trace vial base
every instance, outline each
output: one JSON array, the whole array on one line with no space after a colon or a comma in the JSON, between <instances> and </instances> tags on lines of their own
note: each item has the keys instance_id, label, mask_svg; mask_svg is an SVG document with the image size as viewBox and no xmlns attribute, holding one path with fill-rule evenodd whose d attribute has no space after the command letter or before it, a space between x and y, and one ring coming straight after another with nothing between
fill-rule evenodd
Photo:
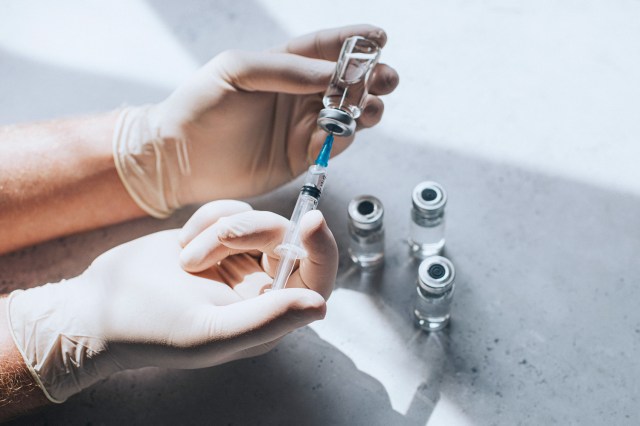
<instances>
[{"instance_id":1,"label":"vial base","mask_svg":"<svg viewBox=\"0 0 640 426\"><path fill-rule=\"evenodd\" d=\"M424 259L430 256L439 255L441 254L444 248L445 244L445 239L443 238L437 242L431 243L420 243L416 242L411 239L407 240L409 244L411 255L419 259Z\"/></svg>"},{"instance_id":2,"label":"vial base","mask_svg":"<svg viewBox=\"0 0 640 426\"><path fill-rule=\"evenodd\" d=\"M418 310L414 310L414 319L417 326L423 330L428 331L438 331L443 329L449 324L450 318L450 314L446 314L445 316L440 316L436 317L432 316L427 317L422 315Z\"/></svg>"},{"instance_id":3,"label":"vial base","mask_svg":"<svg viewBox=\"0 0 640 426\"><path fill-rule=\"evenodd\" d=\"M363 229L359 229L350 221L348 227L350 236L348 250L351 260L362 268L367 268L374 267L382 263L384 259L384 230L381 224L378 228L369 230Z\"/></svg>"},{"instance_id":4,"label":"vial base","mask_svg":"<svg viewBox=\"0 0 640 426\"><path fill-rule=\"evenodd\" d=\"M378 266L382 264L384 259L384 252L378 252L374 253L370 252L359 252L350 248L348 251L351 259L354 263L362 268L372 268Z\"/></svg>"},{"instance_id":5,"label":"vial base","mask_svg":"<svg viewBox=\"0 0 640 426\"><path fill-rule=\"evenodd\" d=\"M365 92L364 82L355 86L343 86L336 84L331 84L328 89L326 94L323 99L323 105L327 108L333 108L340 109L348 112L355 120L361 115L362 107L359 103L361 98L364 98Z\"/></svg>"},{"instance_id":6,"label":"vial base","mask_svg":"<svg viewBox=\"0 0 640 426\"><path fill-rule=\"evenodd\" d=\"M441 294L434 294L419 287L416 288L416 297L413 309L414 320L417 326L426 331L437 331L446 327L449 322L450 317L451 305L454 292L454 284L448 290Z\"/></svg>"}]
</instances>

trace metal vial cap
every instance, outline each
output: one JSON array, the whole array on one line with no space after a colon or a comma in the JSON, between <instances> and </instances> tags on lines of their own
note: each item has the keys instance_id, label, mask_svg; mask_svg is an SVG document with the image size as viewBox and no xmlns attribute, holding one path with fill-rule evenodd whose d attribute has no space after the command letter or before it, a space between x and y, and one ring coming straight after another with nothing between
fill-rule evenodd
<instances>
[{"instance_id":1,"label":"metal vial cap","mask_svg":"<svg viewBox=\"0 0 640 426\"><path fill-rule=\"evenodd\" d=\"M414 208L428 216L438 216L443 212L447 201L447 194L443 187L438 183L431 181L425 181L418 184L414 189L412 193L412 201Z\"/></svg>"},{"instance_id":2,"label":"metal vial cap","mask_svg":"<svg viewBox=\"0 0 640 426\"><path fill-rule=\"evenodd\" d=\"M446 292L453 284L455 279L455 270L453 265L447 258L440 256L430 256L422 261L418 269L418 285L424 290L430 293L439 294Z\"/></svg>"},{"instance_id":3,"label":"metal vial cap","mask_svg":"<svg viewBox=\"0 0 640 426\"><path fill-rule=\"evenodd\" d=\"M361 195L351 200L348 206L348 215L351 222L356 228L363 230L369 230L377 228L382 225L384 210L382 203L378 198L370 195Z\"/></svg>"},{"instance_id":4,"label":"metal vial cap","mask_svg":"<svg viewBox=\"0 0 640 426\"><path fill-rule=\"evenodd\" d=\"M334 108L324 108L319 113L317 121L318 126L327 132L335 135L336 136L351 136L355 131L356 127L356 123L353 117L348 113L340 109Z\"/></svg>"}]
</instances>

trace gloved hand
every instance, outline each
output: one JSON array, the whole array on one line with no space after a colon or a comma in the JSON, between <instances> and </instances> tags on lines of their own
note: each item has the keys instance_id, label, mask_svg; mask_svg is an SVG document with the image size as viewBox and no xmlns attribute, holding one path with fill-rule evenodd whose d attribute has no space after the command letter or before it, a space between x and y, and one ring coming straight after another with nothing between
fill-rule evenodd
<instances>
[{"instance_id":1,"label":"gloved hand","mask_svg":"<svg viewBox=\"0 0 640 426\"><path fill-rule=\"evenodd\" d=\"M224 198L242 198L264 193L292 179L304 171L316 156L326 135L316 125L317 116L322 107L322 95L326 89L344 40L353 35L361 35L384 45L387 37L382 29L367 25L359 25L318 32L293 40L283 47L266 52L227 51L218 55L161 104L126 109L121 112L114 135L114 156L119 175L132 198L147 212L156 217L165 217L181 205ZM358 121L359 130L379 123L384 105L378 96L392 92L398 84L398 74L387 65L378 64L372 74L366 106ZM334 154L342 152L353 141L353 136L335 139Z\"/></svg>"},{"instance_id":2,"label":"gloved hand","mask_svg":"<svg viewBox=\"0 0 640 426\"><path fill-rule=\"evenodd\" d=\"M302 242L309 254L290 281L290 289L262 292L272 281L273 248L279 243L289 221L270 212L252 211L246 203L220 200L202 207L185 226L180 237L177 230L156 233L117 247L98 257L81 276L67 281L12 293L8 303L8 316L14 340L36 380L53 402L60 402L114 372L148 366L189 369L206 367L267 352L283 336L297 328L323 317L326 309L325 299L331 292L337 269L337 246L320 212L315 210L304 217ZM191 270L198 270L198 274L187 273L181 268L179 259ZM181 255L179 240L186 245Z\"/></svg>"}]
</instances>

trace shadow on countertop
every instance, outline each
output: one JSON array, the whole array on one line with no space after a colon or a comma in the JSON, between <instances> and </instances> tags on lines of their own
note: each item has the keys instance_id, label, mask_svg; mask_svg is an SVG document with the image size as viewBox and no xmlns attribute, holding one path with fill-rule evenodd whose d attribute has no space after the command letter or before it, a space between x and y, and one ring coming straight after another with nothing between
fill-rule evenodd
<instances>
[{"instance_id":1,"label":"shadow on countertop","mask_svg":"<svg viewBox=\"0 0 640 426\"><path fill-rule=\"evenodd\" d=\"M76 396L63 405L49 407L37 414L8 423L10 425L65 424L142 425L196 424L253 425L324 425L328 424L407 425L417 424L391 409L389 399L383 387L374 379L358 371L352 362L335 348L319 339L308 327L290 334L275 350L265 356L238 361L207 369L197 370L171 370L149 369L120 373Z\"/></svg>"}]
</instances>

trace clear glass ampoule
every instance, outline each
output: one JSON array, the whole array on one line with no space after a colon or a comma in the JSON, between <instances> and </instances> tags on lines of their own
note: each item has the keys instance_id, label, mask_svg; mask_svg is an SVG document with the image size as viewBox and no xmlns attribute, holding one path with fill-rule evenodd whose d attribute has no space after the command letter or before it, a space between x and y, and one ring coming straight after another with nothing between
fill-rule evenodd
<instances>
[{"instance_id":1,"label":"clear glass ampoule","mask_svg":"<svg viewBox=\"0 0 640 426\"><path fill-rule=\"evenodd\" d=\"M445 216L444 211L447 200L447 195L442 186L435 182L429 181L425 181L417 185L414 189L412 195L412 205L411 214L410 233L408 241L412 255L417 258L423 259L429 256L440 254L444 248L445 242Z\"/></svg>"},{"instance_id":2,"label":"clear glass ampoule","mask_svg":"<svg viewBox=\"0 0 640 426\"><path fill-rule=\"evenodd\" d=\"M437 331L446 327L450 319L450 310L455 288L455 270L452 263L447 259L441 256L431 256L422 261L418 270L418 282L416 288L416 296L413 313L415 322L417 326L426 331Z\"/></svg>"},{"instance_id":3,"label":"clear glass ampoule","mask_svg":"<svg viewBox=\"0 0 640 426\"><path fill-rule=\"evenodd\" d=\"M354 198L349 204L348 209L348 214L349 246L348 251L353 262L363 268L370 268L381 264L384 259L384 236L383 219L384 211L383 206L380 200L373 196L368 195L365 195Z\"/></svg>"},{"instance_id":4,"label":"clear glass ampoule","mask_svg":"<svg viewBox=\"0 0 640 426\"><path fill-rule=\"evenodd\" d=\"M344 41L332 78L323 98L324 109L320 113L318 119L319 126L325 130L338 136L350 136L355 130L355 121L361 114L368 91L367 88L370 75L380 56L381 49L376 42L360 36L351 36Z\"/></svg>"}]
</instances>

